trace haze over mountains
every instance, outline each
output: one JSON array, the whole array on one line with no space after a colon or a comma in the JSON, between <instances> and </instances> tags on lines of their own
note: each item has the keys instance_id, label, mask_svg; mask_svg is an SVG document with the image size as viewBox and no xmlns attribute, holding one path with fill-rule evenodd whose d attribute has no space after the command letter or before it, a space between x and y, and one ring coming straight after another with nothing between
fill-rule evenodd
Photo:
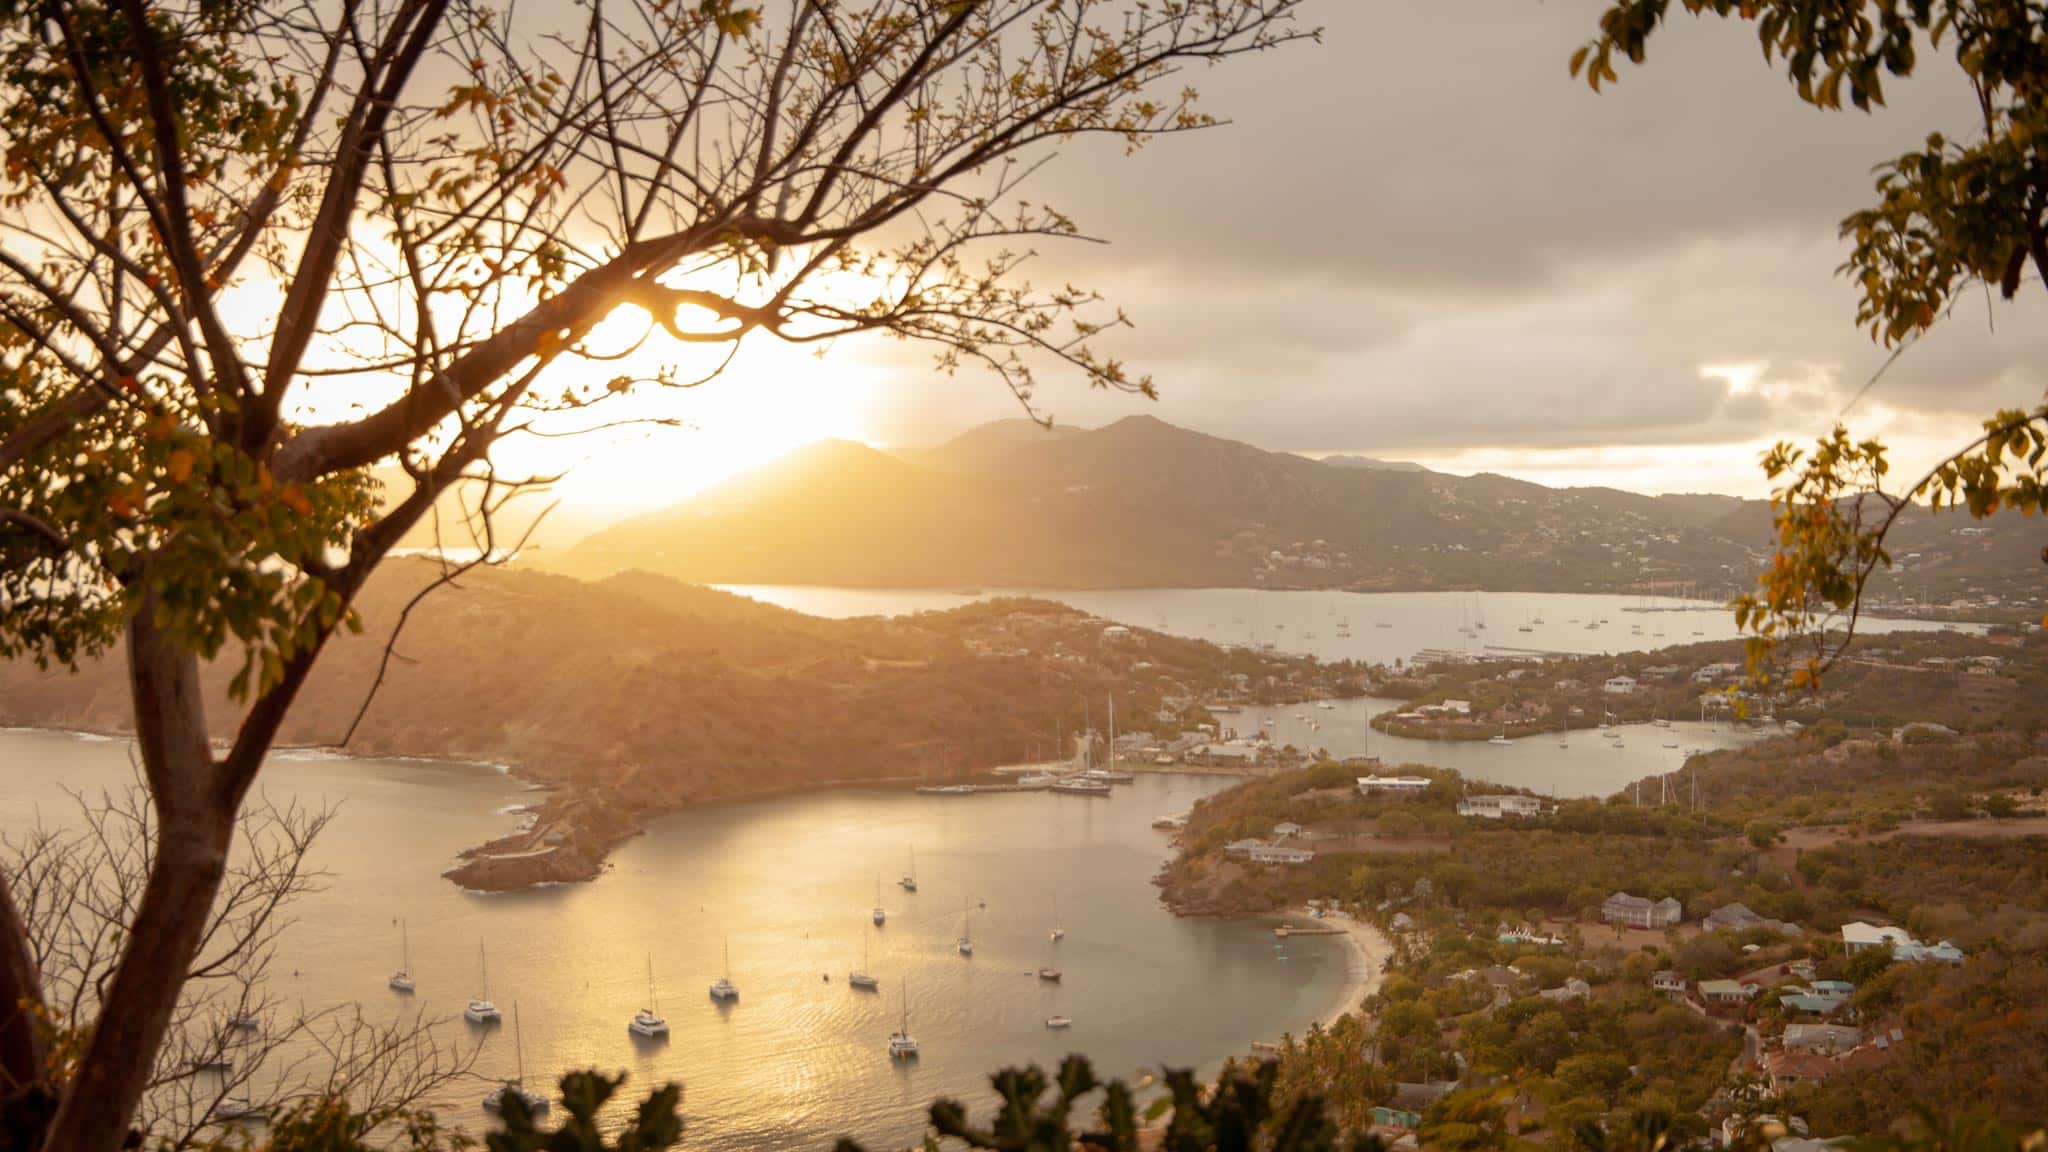
<instances>
[{"instance_id":1,"label":"haze over mountains","mask_svg":"<svg viewBox=\"0 0 2048 1152\"><path fill-rule=\"evenodd\" d=\"M1356 456L1317 461L1183 429L1148 416L1133 416L1098 429L1046 428L1019 419L980 426L933 450L900 456L843 440L816 443L662 510L604 527L565 551L532 556L535 565L590 578L637 567L693 582L811 584L857 587L1151 587L1224 586L1377 590L1448 588L1563 591L1680 589L1717 597L1749 588L1772 545L1768 504L1715 495L1650 496L1603 488L1556 489L1495 475L1460 477ZM1919 515L1897 533L1895 554L1919 553L1908 565L1907 590L1946 597L1978 580L2025 572L2042 541L2039 526L2007 517L1978 526L1961 515Z\"/></svg>"}]
</instances>

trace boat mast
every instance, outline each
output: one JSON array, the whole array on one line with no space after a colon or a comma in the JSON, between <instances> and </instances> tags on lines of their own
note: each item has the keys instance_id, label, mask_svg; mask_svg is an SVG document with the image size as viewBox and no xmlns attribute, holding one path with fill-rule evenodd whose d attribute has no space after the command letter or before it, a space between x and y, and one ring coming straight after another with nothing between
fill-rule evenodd
<instances>
[{"instance_id":1,"label":"boat mast","mask_svg":"<svg viewBox=\"0 0 2048 1152\"><path fill-rule=\"evenodd\" d=\"M1112 692L1108 698L1108 720L1110 771L1114 772L1117 766L1114 709L1114 698Z\"/></svg>"}]
</instances>

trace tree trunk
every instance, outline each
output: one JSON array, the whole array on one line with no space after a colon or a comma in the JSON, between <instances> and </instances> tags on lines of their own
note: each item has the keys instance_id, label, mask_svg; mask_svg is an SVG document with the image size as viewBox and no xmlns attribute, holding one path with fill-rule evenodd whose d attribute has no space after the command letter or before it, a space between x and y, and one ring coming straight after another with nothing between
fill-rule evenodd
<instances>
[{"instance_id":1,"label":"tree trunk","mask_svg":"<svg viewBox=\"0 0 2048 1152\"><path fill-rule=\"evenodd\" d=\"M41 1004L39 976L31 954L25 929L5 877L0 875L0 1097L9 1096L44 1079L44 1052L34 1010Z\"/></svg>"},{"instance_id":2,"label":"tree trunk","mask_svg":"<svg viewBox=\"0 0 2048 1152\"><path fill-rule=\"evenodd\" d=\"M151 870L120 961L103 1000L89 1041L43 1145L52 1152L118 1152L128 1134L221 884L234 828L234 812L213 801L216 770L206 733L197 659L174 648L154 629L155 598L144 595L127 630L128 663L138 742L160 824Z\"/></svg>"}]
</instances>

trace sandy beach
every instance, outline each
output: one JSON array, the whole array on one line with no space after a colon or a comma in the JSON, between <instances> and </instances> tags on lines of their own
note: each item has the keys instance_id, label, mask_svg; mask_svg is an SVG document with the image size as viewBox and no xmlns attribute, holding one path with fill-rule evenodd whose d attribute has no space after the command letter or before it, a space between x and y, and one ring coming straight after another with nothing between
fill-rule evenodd
<instances>
[{"instance_id":1,"label":"sandy beach","mask_svg":"<svg viewBox=\"0 0 2048 1152\"><path fill-rule=\"evenodd\" d=\"M1392 951L1391 943L1376 926L1336 912L1329 912L1319 921L1309 921L1342 930L1341 936L1346 946L1346 974L1336 1001L1317 1023L1327 1029L1344 1015L1355 1011L1363 1000L1377 990L1383 978L1382 966ZM1290 913L1307 919L1310 914L1304 909Z\"/></svg>"}]
</instances>

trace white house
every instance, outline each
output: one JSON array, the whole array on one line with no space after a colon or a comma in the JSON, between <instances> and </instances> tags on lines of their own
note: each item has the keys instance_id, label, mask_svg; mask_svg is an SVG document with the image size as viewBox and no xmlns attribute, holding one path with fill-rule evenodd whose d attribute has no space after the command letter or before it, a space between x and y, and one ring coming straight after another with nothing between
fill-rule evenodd
<instances>
[{"instance_id":1,"label":"white house","mask_svg":"<svg viewBox=\"0 0 2048 1152\"><path fill-rule=\"evenodd\" d=\"M1741 666L1736 663L1709 663L1696 670L1692 676L1693 683L1714 683L1735 678L1741 670Z\"/></svg>"},{"instance_id":2,"label":"white house","mask_svg":"<svg viewBox=\"0 0 2048 1152\"><path fill-rule=\"evenodd\" d=\"M1282 822L1274 826L1271 833L1272 837L1277 840L1299 837L1304 831L1303 826L1293 822Z\"/></svg>"},{"instance_id":3,"label":"white house","mask_svg":"<svg viewBox=\"0 0 2048 1152\"><path fill-rule=\"evenodd\" d=\"M1441 706L1443 711L1456 713L1462 715L1469 715L1471 710L1470 700L1461 699L1446 699Z\"/></svg>"},{"instance_id":4,"label":"white house","mask_svg":"<svg viewBox=\"0 0 2048 1152\"><path fill-rule=\"evenodd\" d=\"M1105 642L1121 642L1130 640L1132 636L1131 630L1127 626L1112 624L1102 628L1101 637Z\"/></svg>"},{"instance_id":5,"label":"white house","mask_svg":"<svg viewBox=\"0 0 2048 1152\"><path fill-rule=\"evenodd\" d=\"M1604 682L1602 690L1608 694L1623 695L1634 694L1638 683L1635 678L1625 675L1621 675L1609 679Z\"/></svg>"},{"instance_id":6,"label":"white house","mask_svg":"<svg viewBox=\"0 0 2048 1152\"><path fill-rule=\"evenodd\" d=\"M1310 850L1290 846L1262 844L1250 849L1248 854L1251 862L1266 864L1297 865L1307 863L1313 860L1314 855Z\"/></svg>"},{"instance_id":7,"label":"white house","mask_svg":"<svg viewBox=\"0 0 2048 1152\"><path fill-rule=\"evenodd\" d=\"M1847 1051L1856 1047L1862 1042L1862 1033L1857 1027L1827 1023L1793 1023L1786 1025L1782 1038L1782 1045L1786 1050L1834 1053Z\"/></svg>"},{"instance_id":8,"label":"white house","mask_svg":"<svg viewBox=\"0 0 2048 1152\"><path fill-rule=\"evenodd\" d=\"M1360 794L1370 795L1375 792L1387 792L1401 794L1418 794L1426 791L1432 782L1429 778L1417 776L1385 776L1374 775L1355 778Z\"/></svg>"},{"instance_id":9,"label":"white house","mask_svg":"<svg viewBox=\"0 0 2048 1152\"><path fill-rule=\"evenodd\" d=\"M1689 989L1689 982L1683 974L1675 971L1667 970L1654 973L1651 979L1652 991L1670 997L1683 997Z\"/></svg>"},{"instance_id":10,"label":"white house","mask_svg":"<svg viewBox=\"0 0 2048 1152\"><path fill-rule=\"evenodd\" d=\"M1842 925L1841 934L1845 952L1852 955L1872 948L1894 949L1897 945L1914 943L1912 936L1904 929L1893 926L1880 927L1858 921Z\"/></svg>"},{"instance_id":11,"label":"white house","mask_svg":"<svg viewBox=\"0 0 2048 1152\"><path fill-rule=\"evenodd\" d=\"M1517 795L1479 795L1462 798L1458 803L1457 812L1462 816L1490 819L1501 819L1508 816L1529 817L1541 815L1544 809L1542 800L1538 797Z\"/></svg>"}]
</instances>

